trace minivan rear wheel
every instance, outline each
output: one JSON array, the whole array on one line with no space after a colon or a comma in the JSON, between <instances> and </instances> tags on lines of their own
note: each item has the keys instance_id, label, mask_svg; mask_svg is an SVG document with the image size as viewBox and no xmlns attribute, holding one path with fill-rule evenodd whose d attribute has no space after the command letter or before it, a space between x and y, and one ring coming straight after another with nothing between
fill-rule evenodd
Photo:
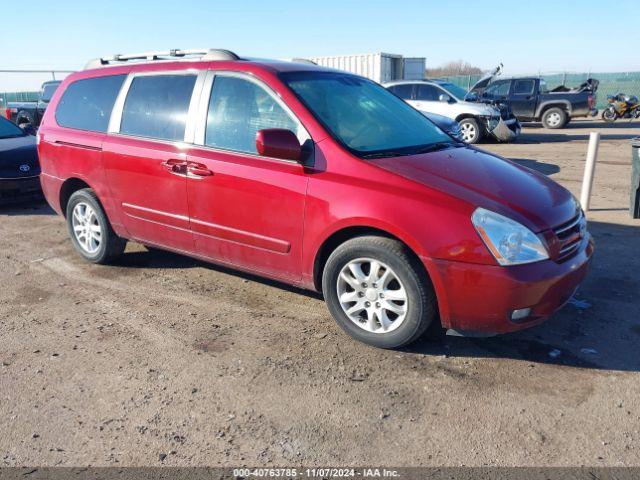
<instances>
[{"instance_id":1,"label":"minivan rear wheel","mask_svg":"<svg viewBox=\"0 0 640 480\"><path fill-rule=\"evenodd\" d=\"M436 318L437 306L431 283L423 269L405 245L394 239L376 236L362 236L347 241L339 246L329 257L324 269L322 283L324 298L332 315L340 326L352 337L367 344L383 348L398 348L417 340Z\"/></svg>"},{"instance_id":2,"label":"minivan rear wheel","mask_svg":"<svg viewBox=\"0 0 640 480\"><path fill-rule=\"evenodd\" d=\"M108 263L123 253L126 246L126 241L115 234L105 213L93 190L87 188L74 192L69 199L66 210L66 218L69 231L75 249L87 260L93 263L103 264Z\"/></svg>"}]
</instances>

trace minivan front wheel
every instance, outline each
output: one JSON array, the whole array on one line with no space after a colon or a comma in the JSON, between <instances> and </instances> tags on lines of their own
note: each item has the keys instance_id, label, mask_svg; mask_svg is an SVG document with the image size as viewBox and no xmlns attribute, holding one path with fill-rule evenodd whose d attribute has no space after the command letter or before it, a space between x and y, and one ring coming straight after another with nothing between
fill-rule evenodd
<instances>
[{"instance_id":1,"label":"minivan front wheel","mask_svg":"<svg viewBox=\"0 0 640 480\"><path fill-rule=\"evenodd\" d=\"M73 193L68 202L66 210L66 218L69 231L75 249L88 261L101 264L108 263L122 253L126 245L126 241L116 235L111 226L102 207L92 189L82 189Z\"/></svg>"},{"instance_id":2,"label":"minivan front wheel","mask_svg":"<svg viewBox=\"0 0 640 480\"><path fill-rule=\"evenodd\" d=\"M330 312L340 326L351 336L365 343L382 348L397 348L413 342L422 335L436 317L437 305L431 284L419 263L403 244L397 240L375 236L363 236L349 240L338 247L327 260L323 275L323 293Z\"/></svg>"}]
</instances>

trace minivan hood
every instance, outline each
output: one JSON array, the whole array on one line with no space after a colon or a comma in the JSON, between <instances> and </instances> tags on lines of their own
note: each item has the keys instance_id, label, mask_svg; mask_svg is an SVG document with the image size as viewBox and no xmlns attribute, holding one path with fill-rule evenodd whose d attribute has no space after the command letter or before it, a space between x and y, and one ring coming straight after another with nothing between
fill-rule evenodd
<instances>
[{"instance_id":1,"label":"minivan hood","mask_svg":"<svg viewBox=\"0 0 640 480\"><path fill-rule=\"evenodd\" d=\"M523 224L536 233L555 227L572 219L576 212L576 203L570 192L544 175L516 164L510 161L472 147L461 147L418 155L368 160L381 168L463 200L475 207L483 207L509 217Z\"/></svg>"}]
</instances>

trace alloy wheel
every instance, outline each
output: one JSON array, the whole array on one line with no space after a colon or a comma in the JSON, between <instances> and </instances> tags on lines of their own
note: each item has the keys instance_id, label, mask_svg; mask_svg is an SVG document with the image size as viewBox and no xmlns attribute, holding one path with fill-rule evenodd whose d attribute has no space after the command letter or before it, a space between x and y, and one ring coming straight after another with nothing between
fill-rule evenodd
<instances>
[{"instance_id":1,"label":"alloy wheel","mask_svg":"<svg viewBox=\"0 0 640 480\"><path fill-rule=\"evenodd\" d=\"M83 202L79 202L73 209L72 216L72 220L73 232L78 243L85 252L90 254L94 254L99 250L102 240L102 229L95 210L87 203Z\"/></svg>"},{"instance_id":2,"label":"alloy wheel","mask_svg":"<svg viewBox=\"0 0 640 480\"><path fill-rule=\"evenodd\" d=\"M406 290L399 278L389 266L377 260L370 258L360 258L351 261L343 267L337 279L337 291L339 302L345 314L355 325L369 332L381 334L390 332L398 328L407 316L408 298Z\"/></svg>"},{"instance_id":3,"label":"alloy wheel","mask_svg":"<svg viewBox=\"0 0 640 480\"><path fill-rule=\"evenodd\" d=\"M469 123L462 123L460 126L461 131L464 142L469 143L473 142L477 135L477 129L473 124Z\"/></svg>"}]
</instances>

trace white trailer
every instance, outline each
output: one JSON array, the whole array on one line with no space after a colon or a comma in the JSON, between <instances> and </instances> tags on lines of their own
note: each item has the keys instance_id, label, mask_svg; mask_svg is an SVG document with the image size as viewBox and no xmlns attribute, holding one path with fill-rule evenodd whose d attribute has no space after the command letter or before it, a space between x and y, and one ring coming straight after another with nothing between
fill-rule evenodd
<instances>
[{"instance_id":1,"label":"white trailer","mask_svg":"<svg viewBox=\"0 0 640 480\"><path fill-rule=\"evenodd\" d=\"M370 53L368 54L340 55L336 56L309 57L313 61L318 65L346 71L369 78L379 83L383 83L395 80L406 80L423 79L426 61L425 58L405 58L401 55L385 53Z\"/></svg>"},{"instance_id":2,"label":"white trailer","mask_svg":"<svg viewBox=\"0 0 640 480\"><path fill-rule=\"evenodd\" d=\"M423 57L407 57L403 59L403 80L423 80L425 77L426 63L426 59Z\"/></svg>"}]
</instances>

